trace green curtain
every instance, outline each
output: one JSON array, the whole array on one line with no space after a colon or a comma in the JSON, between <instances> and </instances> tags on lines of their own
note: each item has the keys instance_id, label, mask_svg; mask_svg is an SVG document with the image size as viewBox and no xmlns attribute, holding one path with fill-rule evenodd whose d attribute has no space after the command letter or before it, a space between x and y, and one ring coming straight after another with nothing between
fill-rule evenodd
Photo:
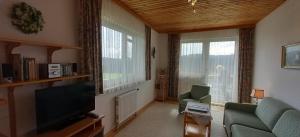
<instances>
[{"instance_id":1,"label":"green curtain","mask_svg":"<svg viewBox=\"0 0 300 137\"><path fill-rule=\"evenodd\" d=\"M101 12L102 0L79 0L80 21L79 25L80 29L79 34L79 41L80 45L83 49L81 56L80 62L81 64L81 72L85 74L89 74L91 75L90 80L95 82L96 90L96 94L103 94L103 90L102 67L102 55L101 42L102 44L101 37Z\"/></svg>"},{"instance_id":2,"label":"green curtain","mask_svg":"<svg viewBox=\"0 0 300 137\"><path fill-rule=\"evenodd\" d=\"M169 99L177 99L178 95L178 88L179 70L179 65L180 47L180 35L178 34L169 34L168 36L168 40L169 58L169 79L168 95Z\"/></svg>"},{"instance_id":3,"label":"green curtain","mask_svg":"<svg viewBox=\"0 0 300 137\"><path fill-rule=\"evenodd\" d=\"M150 27L146 25L145 26L145 32L146 40L145 38L146 44L146 50L145 59L146 59L145 61L146 65L145 69L146 67L146 80L151 80L151 27Z\"/></svg>"},{"instance_id":4,"label":"green curtain","mask_svg":"<svg viewBox=\"0 0 300 137\"><path fill-rule=\"evenodd\" d=\"M250 96L252 88L253 69L254 59L254 38L255 28L243 28L239 30L239 56L238 75L238 88L239 102L242 103L249 103L251 102L251 98Z\"/></svg>"}]
</instances>

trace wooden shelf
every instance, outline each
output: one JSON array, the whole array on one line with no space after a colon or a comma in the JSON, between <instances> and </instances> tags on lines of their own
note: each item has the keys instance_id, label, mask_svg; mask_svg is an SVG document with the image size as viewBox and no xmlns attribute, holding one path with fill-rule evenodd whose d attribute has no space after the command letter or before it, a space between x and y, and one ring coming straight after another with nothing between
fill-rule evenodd
<instances>
[{"instance_id":1,"label":"wooden shelf","mask_svg":"<svg viewBox=\"0 0 300 137\"><path fill-rule=\"evenodd\" d=\"M61 130L57 131L51 131L41 134L39 134L35 137L93 137L98 134L103 130L102 119L105 117L102 115L98 117L100 118L92 118L88 117Z\"/></svg>"},{"instance_id":2,"label":"wooden shelf","mask_svg":"<svg viewBox=\"0 0 300 137\"><path fill-rule=\"evenodd\" d=\"M76 137L94 137L98 134L102 132L103 132L104 128L103 126L97 126L99 127L95 127L95 129L91 130L85 130L82 132L76 135Z\"/></svg>"},{"instance_id":3,"label":"wooden shelf","mask_svg":"<svg viewBox=\"0 0 300 137\"><path fill-rule=\"evenodd\" d=\"M8 43L8 44L4 46L14 46L18 45L18 46L22 45L31 46L36 46L40 47L53 48L70 49L76 49L81 50L82 48L78 46L73 46L60 44L44 42L36 41L23 40L19 39L3 38L0 37L0 42Z\"/></svg>"},{"instance_id":4,"label":"wooden shelf","mask_svg":"<svg viewBox=\"0 0 300 137\"><path fill-rule=\"evenodd\" d=\"M76 79L89 77L91 75L78 75L76 76L69 76L56 78L48 79L37 80L27 81L16 82L10 83L4 83L0 84L0 88L18 87L19 86L30 85L34 84L45 83L59 81L67 80Z\"/></svg>"}]
</instances>

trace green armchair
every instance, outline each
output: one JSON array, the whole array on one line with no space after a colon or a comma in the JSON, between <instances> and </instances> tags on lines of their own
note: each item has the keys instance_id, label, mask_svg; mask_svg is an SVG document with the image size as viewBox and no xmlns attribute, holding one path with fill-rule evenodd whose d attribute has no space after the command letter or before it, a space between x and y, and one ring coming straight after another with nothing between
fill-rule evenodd
<instances>
[{"instance_id":1,"label":"green armchair","mask_svg":"<svg viewBox=\"0 0 300 137\"><path fill-rule=\"evenodd\" d=\"M209 86L193 85L191 91L180 95L179 98L179 107L178 112L180 113L184 111L187 104L187 102L194 102L205 103L210 105L211 103L210 87Z\"/></svg>"}]
</instances>

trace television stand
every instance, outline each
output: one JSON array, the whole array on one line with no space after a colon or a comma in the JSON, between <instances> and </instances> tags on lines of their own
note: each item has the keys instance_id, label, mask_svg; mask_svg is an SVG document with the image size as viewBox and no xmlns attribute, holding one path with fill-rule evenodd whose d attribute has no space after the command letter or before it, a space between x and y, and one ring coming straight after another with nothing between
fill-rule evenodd
<instances>
[{"instance_id":1,"label":"television stand","mask_svg":"<svg viewBox=\"0 0 300 137\"><path fill-rule=\"evenodd\" d=\"M103 115L98 118L87 117L65 128L61 130L55 130L47 132L40 134L39 134L35 137L104 137L103 131L104 133L104 127L102 124L102 120L104 117Z\"/></svg>"}]
</instances>

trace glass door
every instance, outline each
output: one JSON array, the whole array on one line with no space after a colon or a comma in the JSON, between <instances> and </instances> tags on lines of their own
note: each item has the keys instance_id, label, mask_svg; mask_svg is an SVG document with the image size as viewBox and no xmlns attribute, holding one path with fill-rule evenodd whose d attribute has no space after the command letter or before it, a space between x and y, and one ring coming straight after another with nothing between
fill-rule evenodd
<instances>
[{"instance_id":1,"label":"glass door","mask_svg":"<svg viewBox=\"0 0 300 137\"><path fill-rule=\"evenodd\" d=\"M219 104L223 104L230 101L235 101L237 98L236 86L237 80L236 68L237 62L236 55L236 42L234 41L218 41L216 42L209 42L209 49L207 65L207 70L206 75L208 86L209 84L211 88L210 92L212 97L212 102L215 103Z\"/></svg>"}]
</instances>

